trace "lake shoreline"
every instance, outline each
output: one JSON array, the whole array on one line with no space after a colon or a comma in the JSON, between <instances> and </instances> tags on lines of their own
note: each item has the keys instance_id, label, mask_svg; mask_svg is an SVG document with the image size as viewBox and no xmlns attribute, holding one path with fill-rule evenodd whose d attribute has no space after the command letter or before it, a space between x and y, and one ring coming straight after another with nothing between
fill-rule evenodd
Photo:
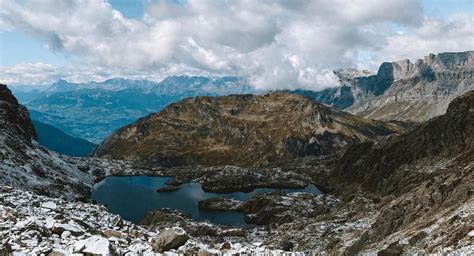
<instances>
[{"instance_id":1,"label":"lake shoreline","mask_svg":"<svg viewBox=\"0 0 474 256\"><path fill-rule=\"evenodd\" d=\"M110 212L119 214L125 219L137 223L141 221L147 212L165 208L175 209L182 212L191 214L193 221L209 221L214 224L221 224L241 227L246 225L243 220L236 220L232 218L244 218L244 214L239 212L229 213L222 213L210 210L200 209L198 206L200 201L215 198L234 199L244 202L262 193L274 192L276 190L284 193L299 192L305 192L317 195L322 194L316 186L312 184L302 188L256 188L251 191L242 192L218 193L205 191L200 183L192 181L181 184L179 190L162 193L157 193L156 189L164 186L174 177L170 176L130 175L124 176L120 175L107 177L93 186L91 196L97 203L106 205ZM132 213L129 211L137 211L137 213Z\"/></svg>"}]
</instances>

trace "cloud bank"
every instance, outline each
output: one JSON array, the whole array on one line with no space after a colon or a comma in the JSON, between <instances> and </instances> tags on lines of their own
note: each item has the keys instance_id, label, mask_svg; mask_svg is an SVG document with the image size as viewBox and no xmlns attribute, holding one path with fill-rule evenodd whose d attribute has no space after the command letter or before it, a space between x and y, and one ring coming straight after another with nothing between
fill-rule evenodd
<instances>
[{"instance_id":1,"label":"cloud bank","mask_svg":"<svg viewBox=\"0 0 474 256\"><path fill-rule=\"evenodd\" d=\"M48 49L64 53L74 59L69 67L56 67L46 64L21 64L11 67L0 69L0 74L7 83L47 83L57 78L64 77L74 81L87 81L116 76L157 80L171 74L234 75L246 77L258 89L301 88L317 90L337 85L338 81L332 73L334 69L344 67L356 67L374 70L383 61L394 61L404 58L419 58L431 52L456 51L473 49L473 16L467 13L448 18L426 17L418 1L408 0L332 0L281 0L277 1L259 0L214 1L210 0L164 1L143 0L145 13L141 19L127 19L104 0L0 0L0 30L21 30L41 38Z\"/></svg>"}]
</instances>

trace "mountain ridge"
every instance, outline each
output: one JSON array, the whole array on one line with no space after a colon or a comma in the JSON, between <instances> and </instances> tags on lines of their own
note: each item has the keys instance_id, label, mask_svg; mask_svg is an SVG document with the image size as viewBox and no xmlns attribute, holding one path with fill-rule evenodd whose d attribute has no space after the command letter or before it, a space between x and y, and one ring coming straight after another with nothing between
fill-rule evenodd
<instances>
[{"instance_id":1,"label":"mountain ridge","mask_svg":"<svg viewBox=\"0 0 474 256\"><path fill-rule=\"evenodd\" d=\"M428 55L414 63L406 59L393 62L385 62L381 64L376 74L372 75L367 72L346 72L342 70L333 71L339 77L341 86L327 89L319 92L314 92L302 90L293 90L294 93L305 95L321 102L347 111L351 113L374 119L414 121L424 121L436 116L443 114L451 100L467 91L474 89L473 71L474 67L474 51L466 51L464 52L448 52ZM402 110L408 104L409 108L420 113L407 113ZM434 98L426 100L422 98Z\"/></svg>"},{"instance_id":2,"label":"mountain ridge","mask_svg":"<svg viewBox=\"0 0 474 256\"><path fill-rule=\"evenodd\" d=\"M474 89L474 51L465 51L467 52L431 54L422 59L412 63L408 60L392 63L394 81L390 87L381 95L377 96L370 100L358 102L347 109L351 113L360 115L368 118L388 120L389 119L419 121L426 120L439 115L443 114L446 110L451 100L467 91Z\"/></svg>"},{"instance_id":3,"label":"mountain ridge","mask_svg":"<svg viewBox=\"0 0 474 256\"><path fill-rule=\"evenodd\" d=\"M44 123L58 128L67 134L96 143L100 143L107 136L115 130L153 112L157 112L167 105L187 97L207 95L212 96L225 95L233 93L247 93L252 89L243 83L240 79L233 77L209 78L205 77L171 76L159 83L149 81L118 79L113 79L98 83L94 82L83 86L79 85L69 84L65 81L59 83L76 89L69 89L52 93L44 93L42 97L37 97L25 104L33 114L34 118ZM116 90L101 88L104 83L115 83ZM123 86L126 81L133 82L128 86Z\"/></svg>"},{"instance_id":4,"label":"mountain ridge","mask_svg":"<svg viewBox=\"0 0 474 256\"><path fill-rule=\"evenodd\" d=\"M94 155L100 157L123 159L147 163L159 162L166 165L199 164L235 164L240 165L263 164L292 157L319 154L331 153L349 143L366 140L373 137L391 134L405 129L394 123L387 123L365 120L326 106L303 96L285 93L272 93L260 96L248 95L233 95L217 97L195 97L186 99L170 105L158 113L140 119L135 123L120 129L110 136L95 150Z\"/></svg>"}]
</instances>

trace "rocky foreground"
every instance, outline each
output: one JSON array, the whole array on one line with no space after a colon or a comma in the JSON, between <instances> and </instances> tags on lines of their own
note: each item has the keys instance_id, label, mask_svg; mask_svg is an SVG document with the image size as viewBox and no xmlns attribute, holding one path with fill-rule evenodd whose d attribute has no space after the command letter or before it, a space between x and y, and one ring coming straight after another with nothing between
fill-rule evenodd
<instances>
[{"instance_id":1,"label":"rocky foreground","mask_svg":"<svg viewBox=\"0 0 474 256\"><path fill-rule=\"evenodd\" d=\"M176 253L202 253L206 255L213 253L240 253L265 252L265 248L246 242L240 243L231 241L240 240L237 236L242 236L243 231L228 229L224 230L205 223L199 224L186 220L188 232L204 236L208 232L215 232L228 239L214 240L213 244L207 244L192 238L181 228L175 223L176 219L168 219L170 223L166 226L139 226L123 220L117 215L109 213L104 206L94 204L68 201L39 195L5 186L0 188L0 255L21 254L69 255L76 253L95 255L127 255L150 254L167 251L172 251ZM162 213L166 216L176 217L176 214Z\"/></svg>"}]
</instances>

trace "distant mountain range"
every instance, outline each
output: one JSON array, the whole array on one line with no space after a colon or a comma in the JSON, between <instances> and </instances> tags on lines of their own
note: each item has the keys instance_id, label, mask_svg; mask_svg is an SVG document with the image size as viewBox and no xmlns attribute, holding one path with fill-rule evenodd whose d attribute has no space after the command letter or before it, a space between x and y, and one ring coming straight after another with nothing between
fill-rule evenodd
<instances>
[{"instance_id":1,"label":"distant mountain range","mask_svg":"<svg viewBox=\"0 0 474 256\"><path fill-rule=\"evenodd\" d=\"M64 80L60 80L44 90L21 91L19 86L13 88L14 93L22 103L28 107L33 118L41 122L58 128L67 134L93 142L99 143L116 129L134 122L140 118L159 111L169 104L188 97L201 96L223 96L233 94L261 94L265 92L256 90L243 79L233 76L216 78L197 76L171 76L158 83L146 80L110 79L102 82L80 83L71 83ZM305 90L289 90L285 92L303 95L330 106L345 110L350 113L373 119L391 120L423 121L444 113L450 101L465 92L474 89L473 75L474 71L474 51L432 54L414 63L407 60L383 63L376 74L352 69L334 71L341 81L336 87L317 92Z\"/></svg>"},{"instance_id":2,"label":"distant mountain range","mask_svg":"<svg viewBox=\"0 0 474 256\"><path fill-rule=\"evenodd\" d=\"M64 80L60 80L45 90L27 92L18 90L18 96L21 102L27 106L31 113L33 119L55 127L72 136L85 139L92 142L98 143L115 130L153 112L157 112L169 104L188 97L201 96L216 96L221 95L255 93L256 91L243 80L235 77L228 77L214 78L195 76L171 76L159 83L142 80L112 79L101 82L93 82L86 84L80 84L70 83Z\"/></svg>"}]
</instances>

